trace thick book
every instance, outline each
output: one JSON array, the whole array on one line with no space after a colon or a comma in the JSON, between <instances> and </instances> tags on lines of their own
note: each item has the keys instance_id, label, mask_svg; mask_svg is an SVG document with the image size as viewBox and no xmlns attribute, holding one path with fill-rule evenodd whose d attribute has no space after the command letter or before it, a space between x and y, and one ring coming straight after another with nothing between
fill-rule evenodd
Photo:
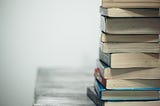
<instances>
[{"instance_id":1,"label":"thick book","mask_svg":"<svg viewBox=\"0 0 160 106\"><path fill-rule=\"evenodd\" d=\"M160 8L160 3L158 2L144 2L146 3L142 2L138 2L140 3L135 2L131 3L132 2L122 2L124 3L120 2L109 2L103 1L101 5L102 7L107 8Z\"/></svg>"},{"instance_id":2,"label":"thick book","mask_svg":"<svg viewBox=\"0 0 160 106\"><path fill-rule=\"evenodd\" d=\"M106 8L100 7L100 11L101 15L102 15L110 17L158 17L160 16L159 13L159 8L138 8L140 9L136 8Z\"/></svg>"},{"instance_id":3,"label":"thick book","mask_svg":"<svg viewBox=\"0 0 160 106\"><path fill-rule=\"evenodd\" d=\"M130 90L134 89L137 90L160 90L160 79L106 79L106 82L105 87L108 89L115 89Z\"/></svg>"},{"instance_id":4,"label":"thick book","mask_svg":"<svg viewBox=\"0 0 160 106\"><path fill-rule=\"evenodd\" d=\"M160 79L105 79L102 75L99 69L97 69L99 68L95 69L94 75L95 79L99 81L105 88L115 90L121 90L119 89L124 90L160 90Z\"/></svg>"},{"instance_id":5,"label":"thick book","mask_svg":"<svg viewBox=\"0 0 160 106\"><path fill-rule=\"evenodd\" d=\"M101 38L101 42L106 43L148 43L159 42L159 35L157 34L148 35L146 33L145 35L143 34L141 35L142 34L137 35L139 34L135 35L131 34L126 35L128 34L123 35L125 34L111 34L103 33L102 31Z\"/></svg>"},{"instance_id":6,"label":"thick book","mask_svg":"<svg viewBox=\"0 0 160 106\"><path fill-rule=\"evenodd\" d=\"M112 43L114 42L109 43L105 43L101 42L100 46L102 51L105 53L126 53L124 52L128 53L129 52L136 53L140 52L141 53L160 53L160 46L158 42L154 43L118 43L116 42Z\"/></svg>"},{"instance_id":7,"label":"thick book","mask_svg":"<svg viewBox=\"0 0 160 106\"><path fill-rule=\"evenodd\" d=\"M127 17L121 18L123 17L109 17L101 16L101 30L104 32L111 34L160 34L160 18L147 18L137 17L133 18L129 17L125 18Z\"/></svg>"},{"instance_id":8,"label":"thick book","mask_svg":"<svg viewBox=\"0 0 160 106\"><path fill-rule=\"evenodd\" d=\"M97 106L159 106L160 105L160 101L120 101L116 102L108 101L103 101L99 99L97 95L93 86L89 86L88 88L87 86L87 95L96 105Z\"/></svg>"},{"instance_id":9,"label":"thick book","mask_svg":"<svg viewBox=\"0 0 160 106\"><path fill-rule=\"evenodd\" d=\"M99 71L102 76L103 77L105 78L103 79L160 79L160 67L156 68L112 68L108 66L104 63L98 59L97 60L96 62L97 66L96 70Z\"/></svg>"},{"instance_id":10,"label":"thick book","mask_svg":"<svg viewBox=\"0 0 160 106\"><path fill-rule=\"evenodd\" d=\"M160 100L160 95L158 90L140 90L132 89L130 90L126 89L128 90L124 89L106 89L101 83L96 80L95 81L95 85L94 83L95 90L97 94L99 99L101 100L114 101L134 101L145 100L143 101L148 100Z\"/></svg>"},{"instance_id":11,"label":"thick book","mask_svg":"<svg viewBox=\"0 0 160 106\"><path fill-rule=\"evenodd\" d=\"M113 53L111 54L102 52L100 49L99 52L100 50L99 55L99 59L109 66L109 67L114 68L149 68L160 67L160 54L152 53Z\"/></svg>"},{"instance_id":12,"label":"thick book","mask_svg":"<svg viewBox=\"0 0 160 106\"><path fill-rule=\"evenodd\" d=\"M160 3L160 0L102 0L102 2L118 2L122 3L120 2L124 3L126 2L135 3L153 3L151 2L156 3Z\"/></svg>"}]
</instances>

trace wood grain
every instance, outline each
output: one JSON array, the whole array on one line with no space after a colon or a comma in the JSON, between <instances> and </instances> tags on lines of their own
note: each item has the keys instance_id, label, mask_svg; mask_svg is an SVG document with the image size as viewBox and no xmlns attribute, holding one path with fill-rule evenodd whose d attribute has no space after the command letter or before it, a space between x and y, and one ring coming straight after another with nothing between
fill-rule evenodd
<instances>
[{"instance_id":1,"label":"wood grain","mask_svg":"<svg viewBox=\"0 0 160 106\"><path fill-rule=\"evenodd\" d=\"M35 94L34 105L32 106L94 106L94 104L89 99L86 95L86 90L88 85L89 86L93 84L92 78L93 76L91 69L79 69L61 68L50 68L52 69L46 68L42 68L44 69L39 69L37 74L37 78L35 90Z\"/></svg>"}]
</instances>

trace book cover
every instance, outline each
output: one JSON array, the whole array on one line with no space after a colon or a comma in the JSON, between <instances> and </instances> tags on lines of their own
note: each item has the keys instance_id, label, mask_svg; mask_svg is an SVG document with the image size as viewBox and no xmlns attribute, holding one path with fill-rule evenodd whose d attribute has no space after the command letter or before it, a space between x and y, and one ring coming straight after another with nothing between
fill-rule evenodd
<instances>
[{"instance_id":1,"label":"book cover","mask_svg":"<svg viewBox=\"0 0 160 106\"><path fill-rule=\"evenodd\" d=\"M130 2L131 3L127 2L122 2L124 3L120 2L122 3L118 2L104 2L106 1L102 2L101 6L102 4L102 7L107 8L160 8L160 3L154 2L145 2L147 3L141 2L137 3L137 2L132 3Z\"/></svg>"},{"instance_id":2,"label":"book cover","mask_svg":"<svg viewBox=\"0 0 160 106\"><path fill-rule=\"evenodd\" d=\"M109 17L101 16L101 30L104 32L111 34L160 34L160 18L146 18L138 17L140 18L136 17L135 18L127 17L129 18L125 17Z\"/></svg>"},{"instance_id":3,"label":"book cover","mask_svg":"<svg viewBox=\"0 0 160 106\"><path fill-rule=\"evenodd\" d=\"M103 52L106 53L123 53L127 52L126 53L130 52L135 53L139 52L140 53L160 53L160 47L158 42L154 43L116 43L118 42L110 43L105 43L101 42L100 46Z\"/></svg>"},{"instance_id":4,"label":"book cover","mask_svg":"<svg viewBox=\"0 0 160 106\"><path fill-rule=\"evenodd\" d=\"M159 8L106 8L100 7L100 11L101 15L107 16L110 17L158 17L160 16L159 13Z\"/></svg>"},{"instance_id":5,"label":"book cover","mask_svg":"<svg viewBox=\"0 0 160 106\"><path fill-rule=\"evenodd\" d=\"M160 55L155 53L105 53L101 51L103 50L99 49L99 59L110 67L113 68L153 68L160 67Z\"/></svg>"},{"instance_id":6,"label":"book cover","mask_svg":"<svg viewBox=\"0 0 160 106\"><path fill-rule=\"evenodd\" d=\"M95 90L97 94L99 99L101 100L114 101L141 101L141 100L145 101L148 100L146 101L151 100L160 100L159 95L159 91L155 90L148 90L142 89L144 90L129 89L131 90L127 89L106 89L101 83L96 80L95 81L95 85L94 83Z\"/></svg>"},{"instance_id":7,"label":"book cover","mask_svg":"<svg viewBox=\"0 0 160 106\"><path fill-rule=\"evenodd\" d=\"M101 42L106 43L150 43L157 42L158 44L159 40L159 35L157 34L149 34L151 35L145 34L135 34L137 35L133 34L109 34L102 32L101 36L100 40L101 38Z\"/></svg>"},{"instance_id":8,"label":"book cover","mask_svg":"<svg viewBox=\"0 0 160 106\"><path fill-rule=\"evenodd\" d=\"M125 3L125 2L132 3L160 3L160 0L102 0L102 2L117 2L122 3L120 2Z\"/></svg>"},{"instance_id":9,"label":"book cover","mask_svg":"<svg viewBox=\"0 0 160 106\"><path fill-rule=\"evenodd\" d=\"M104 63L98 59L97 59L96 63L97 67L97 71L98 69L102 77L104 77L104 79L160 79L160 67L156 68L112 68L108 66Z\"/></svg>"},{"instance_id":10,"label":"book cover","mask_svg":"<svg viewBox=\"0 0 160 106\"><path fill-rule=\"evenodd\" d=\"M87 96L94 102L96 106L159 106L160 105L160 101L157 100L153 101L116 101L118 102L110 101L106 101L108 100L103 101L99 99L97 95L93 86L89 86L88 88L87 86Z\"/></svg>"}]
</instances>

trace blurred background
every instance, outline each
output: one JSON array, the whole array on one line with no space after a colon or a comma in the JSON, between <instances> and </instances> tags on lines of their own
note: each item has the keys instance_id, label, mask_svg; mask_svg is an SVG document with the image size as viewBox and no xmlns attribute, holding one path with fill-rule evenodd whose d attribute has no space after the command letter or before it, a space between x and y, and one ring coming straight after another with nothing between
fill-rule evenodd
<instances>
[{"instance_id":1,"label":"blurred background","mask_svg":"<svg viewBox=\"0 0 160 106\"><path fill-rule=\"evenodd\" d=\"M98 56L99 39L100 33L99 25L100 19L99 10L100 0L0 0L0 106L31 106L33 102L34 94L34 90L36 78L36 74L37 70L41 67L61 67L84 68L95 68L96 60Z\"/></svg>"}]
</instances>

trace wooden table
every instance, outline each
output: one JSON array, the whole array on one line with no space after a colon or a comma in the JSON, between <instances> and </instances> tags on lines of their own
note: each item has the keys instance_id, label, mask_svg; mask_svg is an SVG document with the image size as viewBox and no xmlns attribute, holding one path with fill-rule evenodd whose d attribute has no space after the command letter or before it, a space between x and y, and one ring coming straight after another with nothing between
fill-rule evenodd
<instances>
[{"instance_id":1,"label":"wooden table","mask_svg":"<svg viewBox=\"0 0 160 106\"><path fill-rule=\"evenodd\" d=\"M37 74L37 78L35 90L34 106L95 106L93 102L86 96L86 90L87 86L89 86L93 85L94 78L93 75L93 69L81 69L59 68L52 69L46 68L42 68L41 70L40 68Z\"/></svg>"}]
</instances>

